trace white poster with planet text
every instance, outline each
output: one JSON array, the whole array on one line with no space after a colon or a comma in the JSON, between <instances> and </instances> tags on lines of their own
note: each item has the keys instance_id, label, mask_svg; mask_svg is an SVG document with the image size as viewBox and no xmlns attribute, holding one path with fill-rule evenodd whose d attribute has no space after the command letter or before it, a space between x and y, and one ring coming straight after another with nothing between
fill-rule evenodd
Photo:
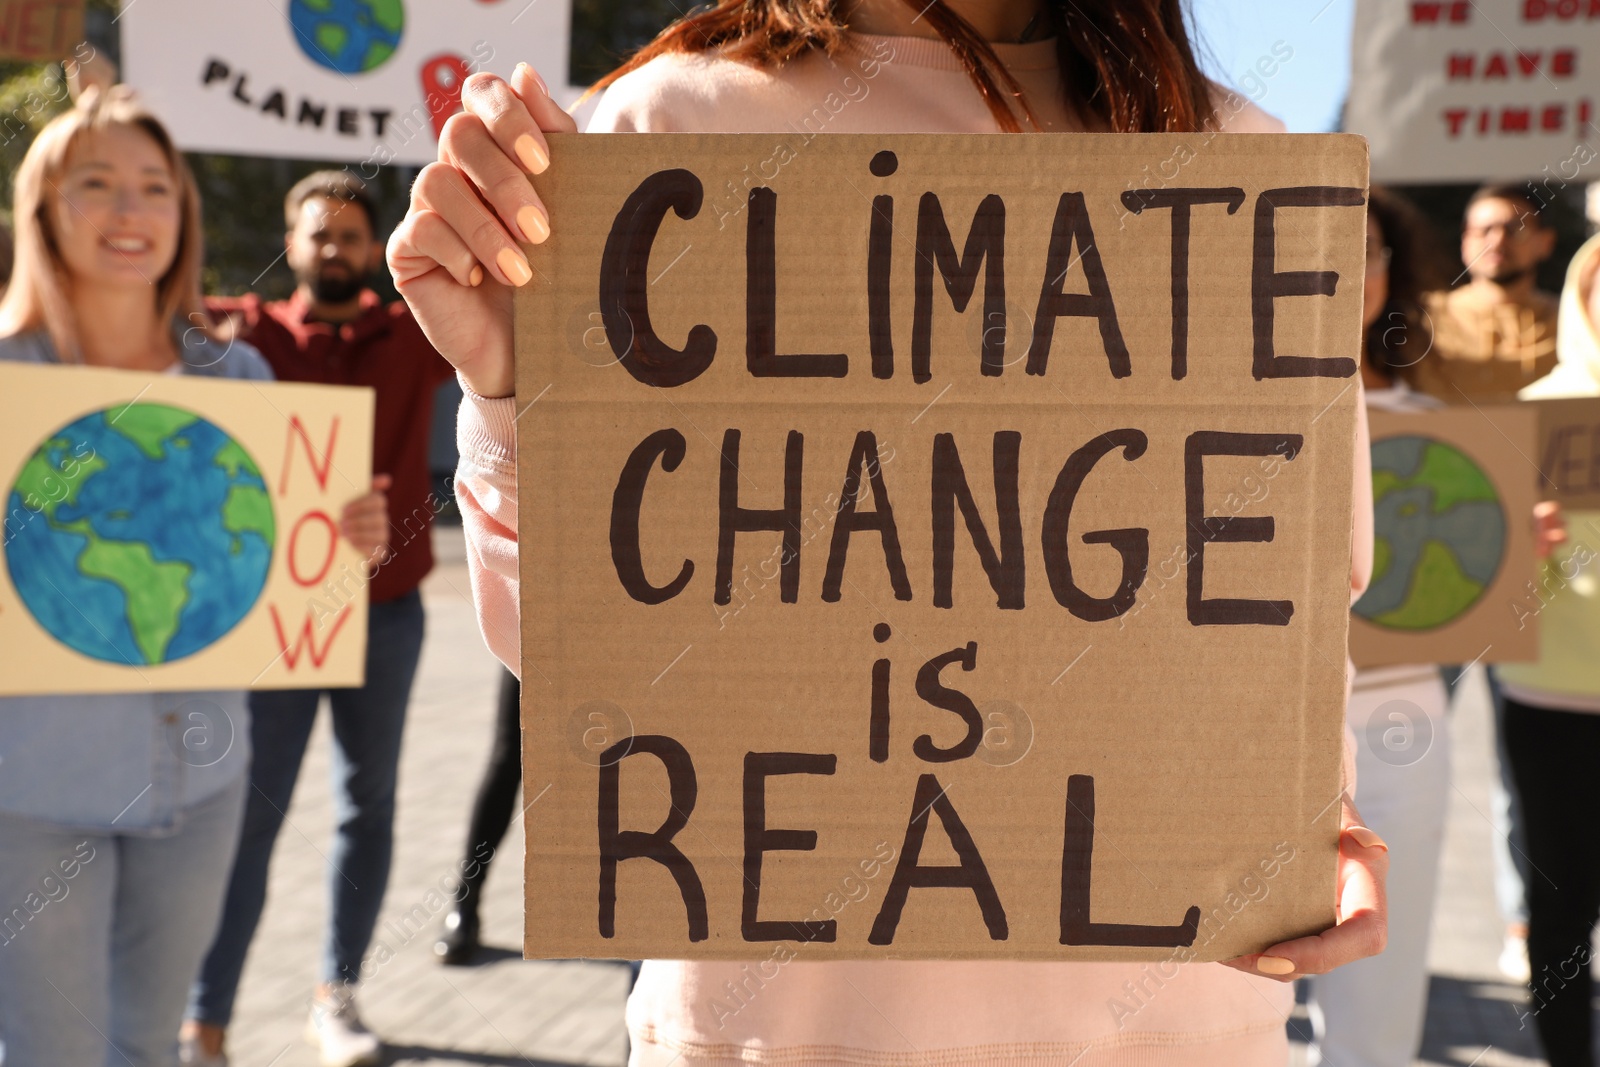
<instances>
[{"instance_id":1,"label":"white poster with planet text","mask_svg":"<svg viewBox=\"0 0 1600 1067\"><path fill-rule=\"evenodd\" d=\"M564 104L577 99L577 91L566 91L570 3L562 0L263 0L250 3L218 3L213 0L138 0L121 17L126 81L138 90L185 150L359 163L364 178L391 164L424 164L436 158L439 130L459 107L462 82L480 69L509 77L518 62L526 61L543 75Z\"/></svg>"}]
</instances>

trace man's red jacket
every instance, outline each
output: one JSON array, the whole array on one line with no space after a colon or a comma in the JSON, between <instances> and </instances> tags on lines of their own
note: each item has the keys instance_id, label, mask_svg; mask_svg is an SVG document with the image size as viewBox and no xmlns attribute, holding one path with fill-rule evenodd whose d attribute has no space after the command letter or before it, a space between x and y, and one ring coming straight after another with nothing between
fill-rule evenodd
<instances>
[{"instance_id":1,"label":"man's red jacket","mask_svg":"<svg viewBox=\"0 0 1600 1067\"><path fill-rule=\"evenodd\" d=\"M392 557L374 576L370 592L374 604L394 599L414 590L433 565L430 537L431 522L443 502L433 492L428 460L433 401L437 387L453 375L452 367L433 349L402 300L385 306L376 293L368 289L361 294L361 314L349 323L335 324L306 320L309 304L297 293L286 301L264 302L257 296L208 299L207 306L218 318L235 322L239 338L259 349L281 381L366 386L375 389L374 473L387 473L394 479L387 496Z\"/></svg>"}]
</instances>

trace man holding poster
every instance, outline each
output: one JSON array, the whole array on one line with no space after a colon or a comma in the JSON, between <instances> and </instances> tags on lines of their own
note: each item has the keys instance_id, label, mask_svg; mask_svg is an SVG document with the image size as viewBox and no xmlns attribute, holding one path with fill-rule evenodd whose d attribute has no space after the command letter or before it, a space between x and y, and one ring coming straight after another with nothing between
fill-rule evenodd
<instances>
[{"instance_id":1,"label":"man holding poster","mask_svg":"<svg viewBox=\"0 0 1600 1067\"><path fill-rule=\"evenodd\" d=\"M370 626L365 686L327 690L333 723L339 792L338 823L329 872L330 909L321 977L309 1025L328 1063L369 1062L380 1046L356 1013L352 994L380 909L392 858L394 803L404 721L423 638L424 614L418 585L433 565L430 531L439 503L431 488L426 452L434 392L451 374L401 302L385 306L365 282L381 260L376 207L361 180L347 171L324 170L309 175L290 189L285 201L286 257L299 285L288 301L267 303L254 296L210 302L214 311L230 314L243 338L261 350L281 380L367 386L376 392L373 468L390 491L390 554L370 579ZM189 1035L206 1055L219 1053L249 945L264 905L269 862L325 690L318 688L253 694L255 762L240 844L221 929L191 994ZM336 600L367 580L361 575L332 576L327 593ZM306 444L320 454L336 447L333 436Z\"/></svg>"},{"instance_id":2,"label":"man holding poster","mask_svg":"<svg viewBox=\"0 0 1600 1067\"><path fill-rule=\"evenodd\" d=\"M469 388L458 476L479 608L497 655L523 669L529 810L528 950L649 958L628 1004L635 1063L1282 1064L1291 995L1273 980L1323 971L1383 947L1383 843L1339 800L1349 593L1366 583L1371 513L1364 503L1351 553L1351 493L1367 482L1356 373L1364 151L1352 142L1211 137L1220 128L1271 128L1202 78L1177 3L723 3L671 27L610 86L594 129L685 132L676 138L549 137L574 127L528 68L469 85L389 251L400 289ZM1031 703L1035 744L1003 758L985 745L992 693ZM1160 138L932 137L1022 129L1164 134ZM811 100L829 102L813 138L792 124ZM585 737L594 713L618 726L598 752ZM518 307L514 365L510 289L535 274ZM1181 159L1182 187L1149 177Z\"/></svg>"}]
</instances>

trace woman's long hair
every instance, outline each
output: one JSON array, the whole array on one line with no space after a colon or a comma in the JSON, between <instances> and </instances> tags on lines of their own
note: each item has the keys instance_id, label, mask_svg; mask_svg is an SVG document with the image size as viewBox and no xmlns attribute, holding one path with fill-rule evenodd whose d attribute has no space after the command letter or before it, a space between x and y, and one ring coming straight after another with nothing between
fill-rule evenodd
<instances>
[{"instance_id":1,"label":"woman's long hair","mask_svg":"<svg viewBox=\"0 0 1600 1067\"><path fill-rule=\"evenodd\" d=\"M1378 317L1367 330L1365 359L1392 381L1423 358L1432 346L1432 327L1424 306L1424 295L1449 287L1444 247L1421 212L1399 193L1377 185L1369 189L1368 211L1382 237L1388 272L1388 297Z\"/></svg>"},{"instance_id":2,"label":"woman's long hair","mask_svg":"<svg viewBox=\"0 0 1600 1067\"><path fill-rule=\"evenodd\" d=\"M41 329L47 331L62 362L82 361L75 318L69 297L71 277L61 254L51 214L72 150L85 136L116 126L135 129L151 138L161 150L171 170L179 196L180 224L177 248L172 262L153 287L159 322L165 325L182 318L206 330L200 283L203 249L199 193L191 172L162 123L124 88L118 87L103 93L92 89L73 108L52 120L36 137L16 173L13 217L15 256L11 282L0 302L0 337Z\"/></svg>"},{"instance_id":3,"label":"woman's long hair","mask_svg":"<svg viewBox=\"0 0 1600 1067\"><path fill-rule=\"evenodd\" d=\"M1092 127L1112 132L1195 132L1214 123L1209 83L1201 72L1190 43L1181 0L1045 0L1046 27L1056 38L1068 109ZM843 0L719 0L713 8L679 19L594 87L596 91L660 55L720 52L728 58L770 69L814 48L832 54L844 39ZM901 0L949 45L1002 130L1015 133L1022 128L1011 100L1031 124L1035 119L1018 83L1003 67L989 43L941 0Z\"/></svg>"}]
</instances>

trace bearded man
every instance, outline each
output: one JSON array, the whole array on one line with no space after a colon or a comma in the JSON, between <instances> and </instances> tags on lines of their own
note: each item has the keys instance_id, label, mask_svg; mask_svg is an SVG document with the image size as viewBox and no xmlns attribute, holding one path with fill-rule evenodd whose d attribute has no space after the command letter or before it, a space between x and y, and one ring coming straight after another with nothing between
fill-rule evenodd
<instances>
[{"instance_id":1,"label":"bearded man","mask_svg":"<svg viewBox=\"0 0 1600 1067\"><path fill-rule=\"evenodd\" d=\"M1507 184L1483 186L1472 196L1465 211L1461 240L1461 254L1470 282L1452 290L1430 294L1425 303L1433 328L1433 348L1410 369L1411 385L1449 404L1516 402L1518 391L1554 369L1558 298L1536 287L1535 271L1553 254L1557 234L1544 220L1539 205L1522 186Z\"/></svg>"}]
</instances>

